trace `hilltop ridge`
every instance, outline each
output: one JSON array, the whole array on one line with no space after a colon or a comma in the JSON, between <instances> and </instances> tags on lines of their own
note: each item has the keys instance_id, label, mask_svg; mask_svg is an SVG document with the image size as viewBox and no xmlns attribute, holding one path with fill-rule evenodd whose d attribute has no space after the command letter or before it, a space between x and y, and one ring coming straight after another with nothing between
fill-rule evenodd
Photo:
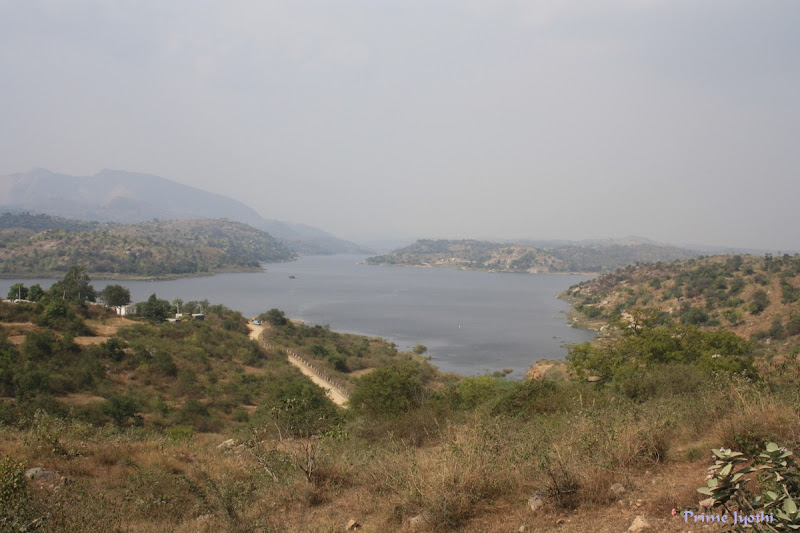
<instances>
[{"instance_id":1,"label":"hilltop ridge","mask_svg":"<svg viewBox=\"0 0 800 533\"><path fill-rule=\"evenodd\" d=\"M504 272L548 273L577 272L593 273L606 272L629 264L691 258L699 254L689 250L667 245L649 242L641 238L628 238L619 240L589 241L575 243L568 241L520 241L516 243L507 243L473 240L439 240L421 239L410 245L393 251L387 254L366 259L368 264L383 264L413 266L443 267Z\"/></svg>"},{"instance_id":2,"label":"hilltop ridge","mask_svg":"<svg viewBox=\"0 0 800 533\"><path fill-rule=\"evenodd\" d=\"M297 255L284 244L265 232L242 223L226 220L194 220L152 221L131 225L108 223L75 221L46 215L15 214L5 213L0 218L0 275L8 277L28 277L61 275L74 263L81 263L95 276L118 277L157 277L193 275L229 271L259 271L263 262L281 262L295 259Z\"/></svg>"}]
</instances>

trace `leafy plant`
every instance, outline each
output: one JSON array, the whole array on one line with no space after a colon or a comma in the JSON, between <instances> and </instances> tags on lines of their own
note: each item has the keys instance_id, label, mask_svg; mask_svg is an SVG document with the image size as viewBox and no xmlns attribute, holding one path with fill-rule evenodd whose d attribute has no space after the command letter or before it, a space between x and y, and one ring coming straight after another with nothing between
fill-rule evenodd
<instances>
[{"instance_id":1,"label":"leafy plant","mask_svg":"<svg viewBox=\"0 0 800 533\"><path fill-rule=\"evenodd\" d=\"M713 500L713 507L724 509L726 513L736 512L745 517L766 515L772 519L738 522L732 525L736 531L762 531L767 532L800 530L800 513L796 501L800 496L800 473L791 451L770 441L754 461L750 461L743 453L721 448L713 451L715 462L708 470L707 485L696 490L708 496ZM755 479L758 483L758 492L748 491L748 485Z\"/></svg>"}]
</instances>

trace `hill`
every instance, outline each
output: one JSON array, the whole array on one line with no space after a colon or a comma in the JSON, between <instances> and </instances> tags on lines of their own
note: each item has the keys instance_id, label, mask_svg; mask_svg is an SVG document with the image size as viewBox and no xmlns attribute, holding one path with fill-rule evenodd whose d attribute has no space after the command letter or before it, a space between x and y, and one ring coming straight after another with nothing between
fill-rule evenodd
<instances>
[{"instance_id":1,"label":"hill","mask_svg":"<svg viewBox=\"0 0 800 533\"><path fill-rule=\"evenodd\" d=\"M593 322L595 326L623 316L630 317L636 308L649 308L667 314L685 324L711 328L719 327L755 341L766 351L786 355L800 353L800 255L775 257L767 253L764 257L748 255L711 256L681 261L630 266L582 283L570 289L565 296L571 300L577 313L576 320L580 322Z\"/></svg>"},{"instance_id":2,"label":"hill","mask_svg":"<svg viewBox=\"0 0 800 533\"><path fill-rule=\"evenodd\" d=\"M606 272L632 263L670 260L692 257L697 254L685 249L638 240L614 241L592 241L583 243L555 242L537 242L538 247L525 243L500 243L471 240L419 240L415 243L382 256L371 257L366 262L370 264L387 264L413 266L431 266L507 272L547 273L564 272Z\"/></svg>"},{"instance_id":3,"label":"hill","mask_svg":"<svg viewBox=\"0 0 800 533\"><path fill-rule=\"evenodd\" d=\"M244 224L227 220L187 220L139 223L135 225L76 221L43 215L15 214L6 213L0 216L0 275L14 277L60 276L74 263L82 263L94 276L121 277L150 277L204 274L227 271L255 271L261 269L261 263L293 260L296 256L288 247L267 233Z\"/></svg>"},{"instance_id":4,"label":"hill","mask_svg":"<svg viewBox=\"0 0 800 533\"><path fill-rule=\"evenodd\" d=\"M131 224L156 219L228 219L244 223L263 230L284 241L299 253L359 253L364 250L354 244L313 227L263 218L255 210L236 200L177 183L154 175L106 169L86 178L54 173L44 169L35 169L29 172L0 176L0 210L18 212L40 213L69 218Z\"/></svg>"}]
</instances>

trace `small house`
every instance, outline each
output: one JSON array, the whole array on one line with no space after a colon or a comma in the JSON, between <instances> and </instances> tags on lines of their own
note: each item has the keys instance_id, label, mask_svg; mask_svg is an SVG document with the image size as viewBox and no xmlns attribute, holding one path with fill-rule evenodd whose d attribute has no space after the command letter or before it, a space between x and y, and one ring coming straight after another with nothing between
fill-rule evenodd
<instances>
[{"instance_id":1,"label":"small house","mask_svg":"<svg viewBox=\"0 0 800 533\"><path fill-rule=\"evenodd\" d=\"M130 304L123 306L116 306L115 308L116 314L121 316L134 315L136 314L136 304Z\"/></svg>"}]
</instances>

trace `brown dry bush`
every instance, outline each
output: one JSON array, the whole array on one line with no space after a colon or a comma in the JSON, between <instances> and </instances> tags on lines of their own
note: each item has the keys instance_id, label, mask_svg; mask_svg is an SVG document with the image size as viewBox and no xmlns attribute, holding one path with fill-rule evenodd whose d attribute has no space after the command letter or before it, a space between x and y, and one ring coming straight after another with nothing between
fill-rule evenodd
<instances>
[{"instance_id":1,"label":"brown dry bush","mask_svg":"<svg viewBox=\"0 0 800 533\"><path fill-rule=\"evenodd\" d=\"M720 418L712 434L717 444L750 455L757 455L767 442L779 442L791 448L800 444L800 424L797 417L798 407L793 399L780 396L757 385L741 387L733 387L729 389L725 402L728 408L724 416Z\"/></svg>"},{"instance_id":2,"label":"brown dry bush","mask_svg":"<svg viewBox=\"0 0 800 533\"><path fill-rule=\"evenodd\" d=\"M412 470L407 489L409 508L418 508L428 524L436 531L452 530L460 527L473 517L487 510L493 504L514 490L519 484L513 465L509 462L508 442L500 426L492 421L484 422L474 426L450 430L450 437L439 452L428 456Z\"/></svg>"}]
</instances>

